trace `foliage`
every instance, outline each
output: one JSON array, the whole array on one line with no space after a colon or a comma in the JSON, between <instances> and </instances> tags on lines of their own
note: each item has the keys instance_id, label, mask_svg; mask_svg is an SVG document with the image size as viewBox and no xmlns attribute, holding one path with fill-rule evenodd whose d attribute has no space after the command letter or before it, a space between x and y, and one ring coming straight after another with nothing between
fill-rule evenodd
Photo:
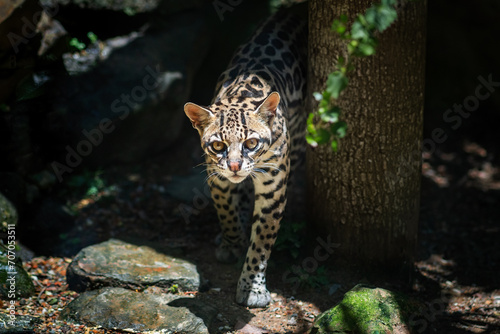
<instances>
[{"instance_id":1,"label":"foliage","mask_svg":"<svg viewBox=\"0 0 500 334\"><path fill-rule=\"evenodd\" d=\"M86 49L87 45L83 42L81 41L77 38L71 38L70 42L69 40L69 45L75 48L80 51ZM98 38L96 34L90 31L90 32L87 33L87 37L90 42L90 44L93 44L97 42L98 40Z\"/></svg>"},{"instance_id":2,"label":"foliage","mask_svg":"<svg viewBox=\"0 0 500 334\"><path fill-rule=\"evenodd\" d=\"M81 51L82 50L86 48L86 44L80 41L76 38L72 38L69 43L69 45Z\"/></svg>"},{"instance_id":3,"label":"foliage","mask_svg":"<svg viewBox=\"0 0 500 334\"><path fill-rule=\"evenodd\" d=\"M98 40L98 38L96 34L92 32L88 32L87 35L88 38L91 44L96 43Z\"/></svg>"},{"instance_id":4,"label":"foliage","mask_svg":"<svg viewBox=\"0 0 500 334\"><path fill-rule=\"evenodd\" d=\"M341 118L341 111L336 103L341 93L348 85L348 73L354 69L352 62L352 57L366 57L374 54L378 43L375 33L384 31L397 19L397 13L394 7L398 0L382 0L382 2L367 9L364 14L359 14L352 24L349 31L347 24L348 19L346 15L342 15L339 19L334 20L331 29L347 42L347 57L339 57L336 61L335 70L329 74L326 83L325 91L312 93L314 97L319 103L317 113L310 113L307 120L307 130L306 141L313 147L329 143L335 153L338 149L338 140L346 135L347 125ZM320 117L317 122L316 115Z\"/></svg>"},{"instance_id":5,"label":"foliage","mask_svg":"<svg viewBox=\"0 0 500 334\"><path fill-rule=\"evenodd\" d=\"M125 7L123 11L126 15L130 16L134 16L138 13L137 12L134 8L130 7Z\"/></svg>"},{"instance_id":6,"label":"foliage","mask_svg":"<svg viewBox=\"0 0 500 334\"><path fill-rule=\"evenodd\" d=\"M300 253L300 250L303 246L304 239L302 230L306 227L306 222L300 222L298 223L288 223L282 224L274 248L278 251L285 251L289 252L291 256L295 259L297 259Z\"/></svg>"},{"instance_id":7,"label":"foliage","mask_svg":"<svg viewBox=\"0 0 500 334\"><path fill-rule=\"evenodd\" d=\"M170 288L169 286L168 292L169 290L169 293L175 294L179 293L179 288L178 284L173 284Z\"/></svg>"},{"instance_id":8,"label":"foliage","mask_svg":"<svg viewBox=\"0 0 500 334\"><path fill-rule=\"evenodd\" d=\"M329 284L330 280L326 266L319 266L314 273L308 273L302 268L300 269L301 273L299 276L299 286L306 286L312 288L320 288Z\"/></svg>"},{"instance_id":9,"label":"foliage","mask_svg":"<svg viewBox=\"0 0 500 334\"><path fill-rule=\"evenodd\" d=\"M85 196L91 196L95 195L106 187L104 181L101 177L103 171L89 171L87 170L80 174L74 175L68 179L67 186L71 188L76 192Z\"/></svg>"},{"instance_id":10,"label":"foliage","mask_svg":"<svg viewBox=\"0 0 500 334\"><path fill-rule=\"evenodd\" d=\"M104 172L100 171L94 171L86 170L81 173L73 175L66 181L66 186L62 191L62 196L68 196L67 209L70 214L77 215L83 208L92 203L105 203L114 199L118 190L117 186L108 182L101 176ZM66 238L63 235L62 238Z\"/></svg>"}]
</instances>

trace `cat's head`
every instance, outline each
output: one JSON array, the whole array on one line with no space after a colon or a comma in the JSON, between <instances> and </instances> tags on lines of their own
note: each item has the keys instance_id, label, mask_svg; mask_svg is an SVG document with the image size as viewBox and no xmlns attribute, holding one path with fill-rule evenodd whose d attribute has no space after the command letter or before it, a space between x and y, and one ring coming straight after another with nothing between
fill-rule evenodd
<instances>
[{"instance_id":1,"label":"cat's head","mask_svg":"<svg viewBox=\"0 0 500 334\"><path fill-rule=\"evenodd\" d=\"M272 125L280 99L278 92L273 92L261 102L257 103L242 102L237 104L222 100L207 107L202 107L192 103L187 103L184 107L184 111L200 134L202 148L210 158L212 163L207 168L209 175L220 175L235 183L240 183L250 175L255 176L259 171L259 157L268 150L272 137Z\"/></svg>"}]
</instances>

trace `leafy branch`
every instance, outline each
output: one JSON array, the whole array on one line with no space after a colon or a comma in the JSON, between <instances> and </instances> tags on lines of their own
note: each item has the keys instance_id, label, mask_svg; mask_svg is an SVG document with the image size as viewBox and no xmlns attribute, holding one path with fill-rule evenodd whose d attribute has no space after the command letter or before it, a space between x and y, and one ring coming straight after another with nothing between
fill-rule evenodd
<instances>
[{"instance_id":1,"label":"leafy branch","mask_svg":"<svg viewBox=\"0 0 500 334\"><path fill-rule=\"evenodd\" d=\"M341 120L341 109L336 103L341 93L348 85L348 75L354 68L352 61L352 57L364 57L374 55L378 42L375 33L385 31L397 18L397 13L395 7L397 0L382 0L380 4L373 5L363 14L359 14L348 30L347 23L348 19L346 15L341 15L339 19L334 20L331 29L340 35L342 39L347 41L347 57L338 56L334 71L328 75L324 92L313 92L314 99L319 102L317 113L310 113L307 120L307 128L306 141L313 147L329 143L335 153L338 149L338 141L346 135L347 129L347 123ZM317 114L320 120L315 122Z\"/></svg>"}]
</instances>

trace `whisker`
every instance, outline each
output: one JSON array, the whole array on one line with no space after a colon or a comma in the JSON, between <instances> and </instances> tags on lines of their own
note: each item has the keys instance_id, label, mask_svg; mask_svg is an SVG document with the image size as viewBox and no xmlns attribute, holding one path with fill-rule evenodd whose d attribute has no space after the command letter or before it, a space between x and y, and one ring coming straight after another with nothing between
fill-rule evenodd
<instances>
[{"instance_id":1,"label":"whisker","mask_svg":"<svg viewBox=\"0 0 500 334\"><path fill-rule=\"evenodd\" d=\"M264 163L260 164L256 164L255 167L259 169L266 168L273 169L278 171L282 171L281 169L274 164Z\"/></svg>"},{"instance_id":2,"label":"whisker","mask_svg":"<svg viewBox=\"0 0 500 334\"><path fill-rule=\"evenodd\" d=\"M206 172L208 173L212 171L216 170L218 169L214 166L210 165L206 165L206 168L204 170L200 171L200 174Z\"/></svg>"},{"instance_id":3,"label":"whisker","mask_svg":"<svg viewBox=\"0 0 500 334\"><path fill-rule=\"evenodd\" d=\"M259 181L262 181L264 177L263 174L261 174L255 173L254 176L255 174L255 179Z\"/></svg>"},{"instance_id":4,"label":"whisker","mask_svg":"<svg viewBox=\"0 0 500 334\"><path fill-rule=\"evenodd\" d=\"M261 163L257 163L254 165L258 166L262 166L274 168L279 169L279 167L274 163L270 163L263 162Z\"/></svg>"},{"instance_id":5,"label":"whisker","mask_svg":"<svg viewBox=\"0 0 500 334\"><path fill-rule=\"evenodd\" d=\"M219 174L217 171L215 171L211 173L206 177L204 182L207 182L208 183L211 178L213 178ZM214 181L213 180L211 184L210 182L210 186L212 185Z\"/></svg>"}]
</instances>

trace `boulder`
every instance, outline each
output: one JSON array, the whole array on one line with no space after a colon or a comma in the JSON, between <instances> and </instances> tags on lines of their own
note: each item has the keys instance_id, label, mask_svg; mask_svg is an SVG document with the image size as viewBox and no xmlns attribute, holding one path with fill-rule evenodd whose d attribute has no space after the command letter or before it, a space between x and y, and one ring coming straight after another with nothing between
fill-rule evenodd
<instances>
[{"instance_id":1,"label":"boulder","mask_svg":"<svg viewBox=\"0 0 500 334\"><path fill-rule=\"evenodd\" d=\"M0 192L0 232L7 233L8 227L14 227L17 225L18 217L17 211L13 204Z\"/></svg>"},{"instance_id":2,"label":"boulder","mask_svg":"<svg viewBox=\"0 0 500 334\"><path fill-rule=\"evenodd\" d=\"M107 287L97 290L85 292L73 301L62 311L60 316L62 320L84 324L90 327L97 327L118 330L135 333L209 333L208 329L219 311L213 307L193 298L187 298L170 294L160 294L142 293L120 288Z\"/></svg>"},{"instance_id":3,"label":"boulder","mask_svg":"<svg viewBox=\"0 0 500 334\"><path fill-rule=\"evenodd\" d=\"M105 242L82 249L74 258L67 271L67 281L70 289L80 292L108 286L142 290L150 286L155 286L166 288L176 285L183 291L193 291L198 290L200 283L200 276L195 265L187 261L160 253L149 247L129 244L119 240L111 239Z\"/></svg>"},{"instance_id":4,"label":"boulder","mask_svg":"<svg viewBox=\"0 0 500 334\"><path fill-rule=\"evenodd\" d=\"M411 332L408 321L411 316L418 314L421 305L400 294L385 289L368 287L363 285L357 285L353 289L346 293L342 301L335 307L321 314L315 321L309 333L314 334L341 333L389 333L406 334Z\"/></svg>"},{"instance_id":5,"label":"boulder","mask_svg":"<svg viewBox=\"0 0 500 334\"><path fill-rule=\"evenodd\" d=\"M173 14L185 10L199 7L203 4L204 0L186 0L184 1L168 0L89 0L41 0L42 5L49 7L57 7L74 6L87 9L98 10L119 11L131 16L137 14L160 11L163 14Z\"/></svg>"},{"instance_id":6,"label":"boulder","mask_svg":"<svg viewBox=\"0 0 500 334\"><path fill-rule=\"evenodd\" d=\"M33 294L35 290L33 283L28 273L24 270L20 256L20 251L16 244L17 238L16 234L17 230L16 228L18 219L17 211L12 203L0 192L0 232L5 235L6 244L0 244L0 295L9 299L15 299L19 297L27 297Z\"/></svg>"}]
</instances>

